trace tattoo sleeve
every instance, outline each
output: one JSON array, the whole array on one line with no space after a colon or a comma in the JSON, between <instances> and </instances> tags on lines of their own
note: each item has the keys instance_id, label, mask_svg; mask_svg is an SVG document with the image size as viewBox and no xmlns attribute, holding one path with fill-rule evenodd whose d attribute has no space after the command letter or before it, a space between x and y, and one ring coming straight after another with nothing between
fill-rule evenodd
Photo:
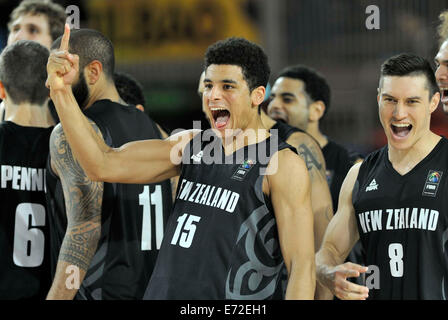
<instances>
[{"instance_id":1,"label":"tattoo sleeve","mask_svg":"<svg viewBox=\"0 0 448 320\"><path fill-rule=\"evenodd\" d=\"M63 261L76 266L83 271L87 271L98 244L101 232L101 210L104 186L103 182L95 182L90 180L84 172L81 166L74 157L71 149L67 141L61 125L54 129L50 139L50 150L52 165L59 177L61 181L63 189L68 223L66 232L59 255L59 261ZM99 132L95 124L91 122L96 131Z\"/></svg>"}]
</instances>

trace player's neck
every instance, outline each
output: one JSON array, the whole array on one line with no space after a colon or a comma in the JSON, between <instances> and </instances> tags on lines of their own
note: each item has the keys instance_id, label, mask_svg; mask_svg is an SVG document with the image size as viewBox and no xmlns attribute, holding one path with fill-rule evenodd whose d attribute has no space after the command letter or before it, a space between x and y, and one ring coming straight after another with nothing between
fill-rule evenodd
<instances>
[{"instance_id":1,"label":"player's neck","mask_svg":"<svg viewBox=\"0 0 448 320\"><path fill-rule=\"evenodd\" d=\"M271 129L276 123L276 121L272 119L262 110L260 110L260 117L263 124L266 129Z\"/></svg>"},{"instance_id":2,"label":"player's neck","mask_svg":"<svg viewBox=\"0 0 448 320\"><path fill-rule=\"evenodd\" d=\"M104 84L106 85L98 86L89 89L89 97L85 106L84 109L86 109L93 105L96 101L103 100L107 99L117 103L119 103L122 101L116 89L115 85L111 84Z\"/></svg>"},{"instance_id":3,"label":"player's neck","mask_svg":"<svg viewBox=\"0 0 448 320\"><path fill-rule=\"evenodd\" d=\"M390 143L388 146L388 157L393 167L396 171L402 175L406 174L410 171L428 155L435 147L439 141L440 141L441 137L428 130L427 134L419 139L413 146L407 149L398 149L394 148Z\"/></svg>"},{"instance_id":4,"label":"player's neck","mask_svg":"<svg viewBox=\"0 0 448 320\"><path fill-rule=\"evenodd\" d=\"M244 130L236 130L234 135L229 135L222 138L223 145L226 155L230 154L248 145L255 144L260 142L268 138L271 135L262 122L260 117L257 116L252 123L247 126Z\"/></svg>"},{"instance_id":5,"label":"player's neck","mask_svg":"<svg viewBox=\"0 0 448 320\"><path fill-rule=\"evenodd\" d=\"M46 102L42 105L35 105L27 103L23 103L18 105L14 104L5 103L5 120L13 122L21 126L34 127L41 127L46 128L55 125L54 121L50 113Z\"/></svg>"},{"instance_id":6,"label":"player's neck","mask_svg":"<svg viewBox=\"0 0 448 320\"><path fill-rule=\"evenodd\" d=\"M321 148L325 147L328 143L328 138L323 134L321 132L319 128L318 122L310 122L308 125L307 129L305 131L315 139L319 144Z\"/></svg>"}]
</instances>

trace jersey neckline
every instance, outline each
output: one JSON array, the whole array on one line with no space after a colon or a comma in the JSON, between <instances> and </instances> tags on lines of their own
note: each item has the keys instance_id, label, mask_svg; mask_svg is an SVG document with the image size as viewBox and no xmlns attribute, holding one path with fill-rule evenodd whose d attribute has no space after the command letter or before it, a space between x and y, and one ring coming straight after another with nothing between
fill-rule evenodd
<instances>
[{"instance_id":1,"label":"jersey neckline","mask_svg":"<svg viewBox=\"0 0 448 320\"><path fill-rule=\"evenodd\" d=\"M408 172L406 174L402 175L395 170L388 156L389 152L388 147L386 144L384 153L385 159L384 164L387 170L391 173L392 177L399 179L406 179L415 175L420 169L422 167L434 158L437 154L448 141L443 135L441 138L432 150L419 162Z\"/></svg>"}]
</instances>

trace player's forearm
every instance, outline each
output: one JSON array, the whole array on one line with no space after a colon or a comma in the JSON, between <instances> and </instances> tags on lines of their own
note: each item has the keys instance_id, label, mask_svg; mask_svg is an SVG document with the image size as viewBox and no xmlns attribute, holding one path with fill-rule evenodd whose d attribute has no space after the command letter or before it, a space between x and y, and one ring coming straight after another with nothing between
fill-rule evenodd
<instances>
[{"instance_id":1,"label":"player's forearm","mask_svg":"<svg viewBox=\"0 0 448 320\"><path fill-rule=\"evenodd\" d=\"M331 198L329 199L330 203L326 203L326 201L321 201L323 202L318 203L317 199L313 198L313 206L314 228L314 247L316 252L319 250L323 242L323 239L327 228L333 214L332 210Z\"/></svg>"},{"instance_id":2,"label":"player's forearm","mask_svg":"<svg viewBox=\"0 0 448 320\"><path fill-rule=\"evenodd\" d=\"M59 260L57 266L56 272L53 281L52 285L46 298L48 300L73 300L77 293L80 285L83 280L85 276L86 272L71 264L67 262Z\"/></svg>"},{"instance_id":3,"label":"player's forearm","mask_svg":"<svg viewBox=\"0 0 448 320\"><path fill-rule=\"evenodd\" d=\"M314 260L310 258L304 261L298 262L292 262L290 272L286 294L285 298L288 300L313 300L315 291L316 282L315 271L315 267Z\"/></svg>"},{"instance_id":4,"label":"player's forearm","mask_svg":"<svg viewBox=\"0 0 448 320\"><path fill-rule=\"evenodd\" d=\"M324 243L320 250L316 254L315 258L316 264L316 276L318 283L323 286L328 288L329 284L333 282L331 269L340 264L344 263L344 257L338 254Z\"/></svg>"},{"instance_id":5,"label":"player's forearm","mask_svg":"<svg viewBox=\"0 0 448 320\"><path fill-rule=\"evenodd\" d=\"M59 255L56 273L50 290L47 299L58 300L73 299L76 294L79 287L82 282L97 248L101 232L101 225L97 222L86 221L68 230L64 238Z\"/></svg>"},{"instance_id":6,"label":"player's forearm","mask_svg":"<svg viewBox=\"0 0 448 320\"><path fill-rule=\"evenodd\" d=\"M74 97L70 86L64 90L50 91L52 99L55 105L58 114L66 137L75 156L82 166L85 172L91 177L96 177L101 176L103 171L105 171L105 152L110 149L98 135L89 123L88 119L84 116Z\"/></svg>"}]
</instances>

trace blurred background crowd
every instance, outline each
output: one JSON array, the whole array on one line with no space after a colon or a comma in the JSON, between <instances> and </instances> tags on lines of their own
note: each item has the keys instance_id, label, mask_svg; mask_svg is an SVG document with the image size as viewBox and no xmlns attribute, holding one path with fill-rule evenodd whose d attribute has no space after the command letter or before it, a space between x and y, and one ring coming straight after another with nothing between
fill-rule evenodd
<instances>
[{"instance_id":1,"label":"blurred background crowd","mask_svg":"<svg viewBox=\"0 0 448 320\"><path fill-rule=\"evenodd\" d=\"M272 71L271 84L280 70L289 65L300 63L314 68L326 77L332 89L332 103L327 115L321 124L322 131L344 146L364 154L383 145L386 141L378 118L376 96L380 65L386 58L401 52L414 52L432 61L438 49L437 33L438 15L448 8L448 0L361 0L351 1L329 0L104 0L73 1L53 0L63 6L76 5L80 10L80 27L98 29L113 41L117 62L117 71L127 72L143 84L146 101L145 111L156 121L171 130L178 128L193 128L193 120L201 120L202 129L209 127L201 111L201 101L197 93L198 80L203 69L203 54L208 46L218 40L233 36L244 37L261 45L268 54ZM10 12L20 1L0 0L0 50L6 45L7 27ZM432 119L432 128L436 133L448 136L448 120L439 107ZM380 15L379 28L370 30L365 25L370 14L365 9L371 5L378 6Z\"/></svg>"}]
</instances>

